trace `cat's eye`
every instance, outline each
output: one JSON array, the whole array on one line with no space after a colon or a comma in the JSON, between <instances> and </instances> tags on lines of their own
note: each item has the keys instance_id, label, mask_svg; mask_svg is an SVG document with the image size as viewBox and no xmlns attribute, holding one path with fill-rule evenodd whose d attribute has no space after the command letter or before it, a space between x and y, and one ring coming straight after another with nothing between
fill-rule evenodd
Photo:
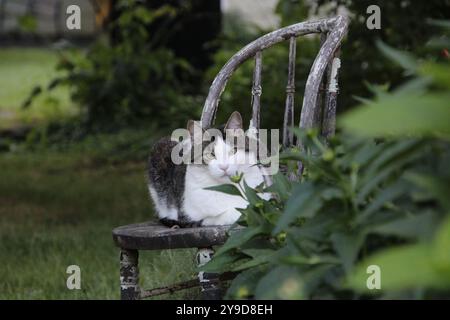
<instances>
[{"instance_id":1,"label":"cat's eye","mask_svg":"<svg viewBox=\"0 0 450 320\"><path fill-rule=\"evenodd\" d=\"M215 157L214 151L210 151L212 152L206 152L204 155L204 160L209 162L210 161L214 159Z\"/></svg>"}]
</instances>

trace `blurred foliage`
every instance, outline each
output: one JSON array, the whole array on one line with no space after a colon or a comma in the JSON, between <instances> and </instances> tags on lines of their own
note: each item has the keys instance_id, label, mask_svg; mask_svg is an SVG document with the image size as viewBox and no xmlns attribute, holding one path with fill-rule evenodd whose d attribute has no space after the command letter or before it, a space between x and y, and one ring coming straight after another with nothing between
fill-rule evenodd
<instances>
[{"instance_id":1,"label":"blurred foliage","mask_svg":"<svg viewBox=\"0 0 450 320\"><path fill-rule=\"evenodd\" d=\"M167 4L150 9L137 0L122 0L117 2L120 15L110 27L114 32L114 40L112 44L102 39L84 55L64 55L58 68L66 72L66 76L56 79L49 85L48 90L64 83L69 86L76 101L81 103L83 126L91 131L102 130L139 124L153 121L163 128L184 126L187 119L199 117L205 94L213 78L230 57L252 40L270 31L256 28L246 28L240 17L231 15L224 18L227 23L221 37L206 47L220 47L213 59L213 66L202 76L184 59L177 58L173 51L166 47L169 36L181 28L175 24L168 33L161 21L166 21L172 26L177 17L187 14L188 2L178 7ZM282 26L306 20L313 16L334 16L340 7L346 7L352 17L347 39L342 47L342 71L340 81L339 112L355 104L355 96L369 96L372 92L367 88L366 81L395 87L400 84L404 74L400 68L387 59L381 58L375 47L375 39L379 38L392 46L415 53L426 58L430 56L429 49L420 45L436 30L436 26L425 23L424 18L442 19L448 17L449 0L433 0L425 2L397 1L390 2L337 0L333 1L317 1L279 0L275 12L280 16ZM262 126L267 127L279 127L282 122L287 76L288 44L284 43L264 51L263 58ZM249 119L250 109L253 61L248 61L234 73L223 95L217 121L222 123L231 111L238 109ZM300 111L306 79L319 46L318 36L298 38L296 69L296 115ZM381 7L382 25L381 30L370 30L366 28L367 6L377 4ZM31 94L25 106L30 104L34 97L42 92L42 88L37 87ZM148 26L154 23L160 26L149 33Z\"/></svg>"},{"instance_id":2,"label":"blurred foliage","mask_svg":"<svg viewBox=\"0 0 450 320\"><path fill-rule=\"evenodd\" d=\"M360 1L341 0L333 1L314 0L310 1L288 0L279 0L275 10L281 21L281 27L307 20L312 16L325 17L336 15L339 7L345 7L350 12L351 20L347 38L342 47L342 65L339 82L340 92L338 102L338 111L340 112L356 105L355 96L370 96L372 93L365 83L369 82L396 87L401 83L405 74L400 67L381 57L375 43L376 39L380 39L389 44L403 50L416 53L425 58L430 57L430 49L421 45L436 32L436 27L426 22L426 18L442 19L450 17L448 9L449 1L434 0L427 2L395 1L386 2L366 0ZM262 97L261 119L263 127L272 128L279 127L282 122L285 99L285 90L287 78L288 44L282 43L263 52ZM238 69L231 78L222 97L217 122L225 121L227 114L239 108L249 119L250 115L251 90L254 61L250 60ZM206 79L213 79L222 66L227 62L229 58L247 44L258 37L270 31L252 28L253 33L241 23L239 17L235 16L224 20L230 20L220 41L221 50L215 54L214 65L206 74ZM314 59L319 49L319 40L317 36L298 38L297 42L295 114L299 115L302 102L305 83ZM367 7L377 3L381 9L382 28L378 30L370 30L366 27ZM297 115L295 121L300 120Z\"/></svg>"},{"instance_id":3,"label":"blurred foliage","mask_svg":"<svg viewBox=\"0 0 450 320\"><path fill-rule=\"evenodd\" d=\"M381 284L383 291L371 291L378 297L412 298L415 293L414 289L421 288L422 297L437 297L425 289L439 289L443 287L449 292L450 284L441 279L439 287L436 283L406 278L406 270L412 276L426 273L423 278L437 279L441 276L449 276L447 269L449 265L445 255L450 249L447 244L449 233L439 230L440 225L449 212L438 193L447 195L450 179L446 165L450 157L450 147L437 141L422 139L395 140L376 143L348 136L333 140L328 147L313 134L303 134L303 139L307 144L308 154L284 153L283 159L291 161L301 160L307 169L300 182L290 182L281 173L274 178L274 184L266 190L254 190L247 188L241 193L251 204L243 211L239 224L247 228L231 232L229 240L217 252L211 263L206 266L206 271L242 271L232 283L227 294L228 298L284 299L320 299L327 298L348 299L367 298L367 267L374 264L381 266ZM270 191L276 196L268 202L260 198L256 192ZM441 258L427 259L431 252L440 252ZM406 251L416 247L421 252L408 256ZM436 193L431 193L425 182L435 187ZM435 238L443 238L437 246ZM400 274L406 279L402 283Z\"/></svg>"},{"instance_id":4,"label":"blurred foliage","mask_svg":"<svg viewBox=\"0 0 450 320\"><path fill-rule=\"evenodd\" d=\"M340 80L339 111L344 110L355 105L355 96L368 96L372 93L367 87L366 82L385 84L395 87L400 84L405 74L399 67L387 59L382 59L375 48L375 40L379 38L395 47L416 53L423 57L430 57L430 50L422 45L436 31L436 27L423 20L427 18L441 19L450 18L448 11L448 0L443 1L435 0L425 3L413 3L409 1L397 2L383 2L377 3L382 9L382 30L370 30L365 26L367 15L366 10L368 6L377 2L366 0L357 2L347 0L327 1L317 0L313 1L279 0L274 12L280 16L282 27L309 19L310 15L327 16L336 15L338 6L346 6L352 17L347 39L342 48L343 65ZM261 120L264 127L279 127L282 121L285 98L285 90L287 78L288 44L282 43L265 51L263 55L262 97ZM227 16L224 20L228 21L222 35L217 41L221 49L216 52L213 65L205 74L204 83L207 87L229 58L254 39L271 31L256 27L248 28L239 16ZM250 116L251 88L254 62L250 60L236 70L229 82L221 99L217 122L222 124L232 111L240 109L248 120ZM296 76L296 115L300 113L305 83L314 59L319 49L319 40L317 36L299 37L297 43Z\"/></svg>"},{"instance_id":5,"label":"blurred foliage","mask_svg":"<svg viewBox=\"0 0 450 320\"><path fill-rule=\"evenodd\" d=\"M35 17L31 15L26 14L26 15L19 16L17 20L18 24L20 30L26 33L33 33L35 30L36 32L37 25L37 21Z\"/></svg>"},{"instance_id":6,"label":"blurred foliage","mask_svg":"<svg viewBox=\"0 0 450 320\"><path fill-rule=\"evenodd\" d=\"M342 132L326 143L314 130L306 132L293 129L306 146L301 153L295 148L285 151L281 157L282 162L294 171L299 160L306 167L299 181L291 182L282 174L274 175L271 187L251 189L242 181L242 187L219 186L214 189L235 195L236 189L249 203L238 223L246 228L231 231L228 241L216 253L212 261L203 268L208 271L241 271L233 281L227 293L228 298L286 299L367 298L448 298L450 294L450 203L448 199L450 180L448 165L450 160L448 96L450 76L448 72L449 61L438 62L434 59L420 60L380 42L378 46L385 55L409 72L408 81L391 92L373 85L375 100L364 100L364 105L345 115L340 123ZM366 269L372 264L380 267L381 290L369 290L366 283L370 275ZM258 196L262 192L272 192L274 198L267 201Z\"/></svg>"},{"instance_id":7,"label":"blurred foliage","mask_svg":"<svg viewBox=\"0 0 450 320\"><path fill-rule=\"evenodd\" d=\"M148 124L150 121L159 126L173 128L185 124L186 119L198 115L198 97L184 94L190 89L190 83L186 80L192 70L189 64L184 60L176 57L171 50L154 44L153 40L158 38L157 34L149 34L147 27L153 20L166 16L173 16L177 14L177 9L167 5L154 10L149 10L137 0L118 1L122 13L110 26L121 33L113 45L104 39L100 39L84 54L63 54L58 69L65 71L65 75L55 79L47 86L49 90L61 85L69 85L73 98L81 106L81 125L88 132L117 130L122 127ZM34 97L42 92L41 88L36 88L24 104L24 108L31 104Z\"/></svg>"},{"instance_id":8,"label":"blurred foliage","mask_svg":"<svg viewBox=\"0 0 450 320\"><path fill-rule=\"evenodd\" d=\"M377 45L380 51L392 61L403 68L413 78L397 87L392 93L387 93L384 87L376 86L369 86L374 95L374 100L358 99L364 103L350 114L341 119L343 125L348 129L360 135L369 136L377 136L382 135L394 137L424 136L440 138L446 141L450 140L450 129L449 125L450 111L448 104L450 100L450 66L448 58L444 59L434 57L421 61L410 53L394 49L379 41ZM444 49L450 47L450 26L447 27L448 32L439 37L431 39L433 43L439 38ZM442 48L438 47L436 51Z\"/></svg>"},{"instance_id":9,"label":"blurred foliage","mask_svg":"<svg viewBox=\"0 0 450 320\"><path fill-rule=\"evenodd\" d=\"M368 97L371 93L365 84L366 80L378 84L387 84L394 87L402 83L405 74L401 68L386 59L382 59L375 47L375 41L379 39L388 44L401 50L415 53L420 56L426 58L430 58L430 51L422 45L438 31L436 27L426 23L427 19L450 19L450 0L410 1L412 0L398 1L366 0L353 1L349 0L336 0L332 1L324 0L303 1L297 0L279 0L278 11L281 15L283 25L291 24L299 21L307 15L313 15L321 17L334 16L344 8L348 11L351 18L347 37L342 47L341 55L342 59L342 65L339 77L340 90L338 111L342 111L355 105L354 95ZM381 10L381 30L371 30L366 27L366 21L369 15L366 11L370 5L378 5Z\"/></svg>"}]
</instances>

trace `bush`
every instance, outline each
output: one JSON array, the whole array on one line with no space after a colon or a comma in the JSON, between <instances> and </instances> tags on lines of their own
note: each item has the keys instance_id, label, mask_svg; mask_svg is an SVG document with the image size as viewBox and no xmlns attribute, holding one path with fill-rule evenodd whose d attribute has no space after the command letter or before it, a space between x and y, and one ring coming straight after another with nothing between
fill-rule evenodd
<instances>
[{"instance_id":1,"label":"bush","mask_svg":"<svg viewBox=\"0 0 450 320\"><path fill-rule=\"evenodd\" d=\"M173 7L166 5L151 11L138 1L120 1L121 15L111 25L118 33L115 43L111 44L104 38L95 43L85 54L63 53L58 68L65 71L65 76L54 80L47 88L51 89L59 85L69 85L73 100L79 103L81 110L81 125L88 132L109 131L128 126L145 125L152 122L160 127L175 127L185 125L186 119L199 115L198 97L186 94L190 89L190 84L186 79L192 71L190 65L184 60L176 57L171 50L154 44L153 40L157 35L149 34L147 26L156 19L166 16L173 16L178 13ZM30 104L34 96L42 91L36 88L25 105Z\"/></svg>"}]
</instances>

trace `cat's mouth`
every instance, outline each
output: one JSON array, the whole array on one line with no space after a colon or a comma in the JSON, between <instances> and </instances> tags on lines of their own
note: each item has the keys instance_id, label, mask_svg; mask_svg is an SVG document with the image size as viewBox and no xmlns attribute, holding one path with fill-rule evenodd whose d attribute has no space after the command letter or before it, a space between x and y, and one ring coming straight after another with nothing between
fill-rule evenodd
<instances>
[{"instance_id":1,"label":"cat's mouth","mask_svg":"<svg viewBox=\"0 0 450 320\"><path fill-rule=\"evenodd\" d=\"M234 175L231 173L223 171L219 176L219 179L228 178L228 179L232 177Z\"/></svg>"},{"instance_id":2,"label":"cat's mouth","mask_svg":"<svg viewBox=\"0 0 450 320\"><path fill-rule=\"evenodd\" d=\"M236 170L234 173L230 172L224 171L220 177L221 178L230 178L235 176L239 176L239 174Z\"/></svg>"}]
</instances>

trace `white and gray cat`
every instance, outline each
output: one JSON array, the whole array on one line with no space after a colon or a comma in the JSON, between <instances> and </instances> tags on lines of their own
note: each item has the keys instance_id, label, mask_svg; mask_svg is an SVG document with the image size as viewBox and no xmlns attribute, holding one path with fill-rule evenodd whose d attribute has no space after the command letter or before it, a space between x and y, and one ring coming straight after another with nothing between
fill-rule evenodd
<instances>
[{"instance_id":1,"label":"white and gray cat","mask_svg":"<svg viewBox=\"0 0 450 320\"><path fill-rule=\"evenodd\" d=\"M218 137L212 142L206 142L212 146L213 153L201 154L201 164L174 164L171 158L172 148L177 144L168 137L163 138L154 145L150 153L148 173L149 180L148 187L160 220L164 225L186 227L204 225L227 225L232 224L238 220L240 213L236 208L245 208L248 203L242 197L204 189L208 187L231 183L230 177L237 174L243 174L243 178L250 187L256 187L264 181L264 169L257 166L257 155L248 148L248 141L249 137L245 137L245 147L239 147L229 145L226 136L230 130L241 129L243 133L243 121L239 112L233 112L225 125L218 128L223 134L222 138ZM191 136L190 153L195 143L201 143L203 148L207 146L205 142L193 140L196 122L190 120L187 128ZM267 194L260 195L267 199Z\"/></svg>"}]
</instances>

